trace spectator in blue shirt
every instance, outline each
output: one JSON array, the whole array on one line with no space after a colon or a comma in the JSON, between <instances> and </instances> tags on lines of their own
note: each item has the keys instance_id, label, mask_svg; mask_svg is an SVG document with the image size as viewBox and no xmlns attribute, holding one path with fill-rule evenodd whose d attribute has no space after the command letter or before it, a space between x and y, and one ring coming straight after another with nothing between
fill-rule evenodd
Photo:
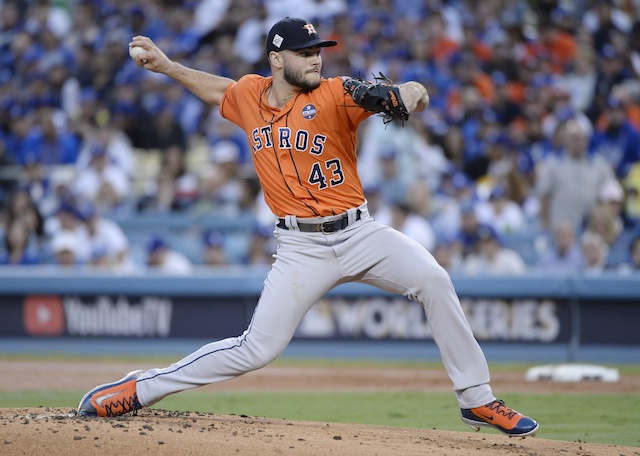
<instances>
[{"instance_id":1,"label":"spectator in blue shirt","mask_svg":"<svg viewBox=\"0 0 640 456\"><path fill-rule=\"evenodd\" d=\"M613 97L609 97L607 105L595 130L591 140L591 151L602 156L609 162L619 178L624 178L632 166L640 160L640 133L636 128L627 118L623 102Z\"/></svg>"},{"instance_id":2,"label":"spectator in blue shirt","mask_svg":"<svg viewBox=\"0 0 640 456\"><path fill-rule=\"evenodd\" d=\"M77 160L81 143L78 137L68 131L64 128L57 128L52 117L53 112L47 109L38 113L37 127L29 132L22 145L22 149L19 153L19 162L23 164L27 163L34 154L42 163L49 165L72 164Z\"/></svg>"}]
</instances>

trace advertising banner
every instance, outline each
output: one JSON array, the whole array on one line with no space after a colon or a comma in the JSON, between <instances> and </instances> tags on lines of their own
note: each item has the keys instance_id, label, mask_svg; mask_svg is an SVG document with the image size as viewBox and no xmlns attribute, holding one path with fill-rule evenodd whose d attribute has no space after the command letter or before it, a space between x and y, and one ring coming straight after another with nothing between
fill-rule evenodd
<instances>
[{"instance_id":1,"label":"advertising banner","mask_svg":"<svg viewBox=\"0 0 640 456\"><path fill-rule=\"evenodd\" d=\"M31 295L24 297L9 297L2 300L0 307L3 317L0 321L0 336L77 337L104 337L175 338L205 337L216 338L239 335L245 330L253 312L256 300L218 297L214 299L155 296L127 297L123 296L80 296Z\"/></svg>"},{"instance_id":2,"label":"advertising banner","mask_svg":"<svg viewBox=\"0 0 640 456\"><path fill-rule=\"evenodd\" d=\"M394 298L379 297L375 298L347 299L336 298L322 300L311 309L296 332L296 337L301 338L374 339L395 340L432 340L431 330L422 307L417 303L402 297ZM493 341L566 342L570 339L569 309L566 303L549 300L523 299L476 299L466 298L461 300L461 304L476 338L480 340Z\"/></svg>"},{"instance_id":3,"label":"advertising banner","mask_svg":"<svg viewBox=\"0 0 640 456\"><path fill-rule=\"evenodd\" d=\"M241 334L249 324L257 300L255 296L218 296L205 298L172 296L105 296L52 295L5 296L0 303L0 336L74 337L195 338L218 339ZM632 301L581 300L579 304L568 299L534 299L476 298L466 297L461 299L461 304L476 338L481 341L544 343L568 343L577 329L580 344L623 344L640 345L640 334L635 327L640 318L640 305ZM432 340L431 329L421 305L405 298L380 295L361 297L330 296L318 302L303 319L294 337L300 339L375 340Z\"/></svg>"}]
</instances>

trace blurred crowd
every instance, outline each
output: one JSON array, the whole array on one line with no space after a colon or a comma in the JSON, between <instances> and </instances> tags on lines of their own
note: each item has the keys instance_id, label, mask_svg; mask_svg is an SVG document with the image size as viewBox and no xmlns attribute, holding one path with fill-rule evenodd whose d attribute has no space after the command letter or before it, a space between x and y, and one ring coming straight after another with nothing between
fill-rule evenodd
<instances>
[{"instance_id":1,"label":"blurred crowd","mask_svg":"<svg viewBox=\"0 0 640 456\"><path fill-rule=\"evenodd\" d=\"M150 268L186 274L199 265L270 264L275 248L271 234L274 220L262 199L244 133L168 78L139 69L128 55L128 42L136 35L150 36L169 57L198 69L237 79L247 73L269 74L263 39L272 24L288 14L313 21L322 37L337 40L340 45L323 50L323 76L353 75L367 77L382 72L397 83L415 79L427 86L432 101L426 112L414 114L404 126L372 117L360 127L359 168L373 217L417 239L449 272L473 274L522 274L532 271L596 274L609 269L624 272L640 270L640 0L450 0L0 0L0 207L1 265L93 266L124 273ZM243 248L232 251L227 231L186 226L183 234L168 236L159 223L148 227L146 238L131 240L124 221L143 215L168 216L232 218L249 213L254 221ZM180 236L197 237L196 253L180 251Z\"/></svg>"}]
</instances>

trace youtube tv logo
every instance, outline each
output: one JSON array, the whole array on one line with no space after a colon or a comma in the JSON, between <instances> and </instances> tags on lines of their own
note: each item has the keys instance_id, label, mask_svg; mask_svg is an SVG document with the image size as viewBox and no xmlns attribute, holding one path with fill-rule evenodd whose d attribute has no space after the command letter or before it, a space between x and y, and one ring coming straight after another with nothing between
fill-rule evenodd
<instances>
[{"instance_id":1,"label":"youtube tv logo","mask_svg":"<svg viewBox=\"0 0 640 456\"><path fill-rule=\"evenodd\" d=\"M64 311L61 297L57 296L27 296L24 301L23 306L23 322L24 328L27 334L33 336L58 336L63 335L65 327L65 322Z\"/></svg>"}]
</instances>

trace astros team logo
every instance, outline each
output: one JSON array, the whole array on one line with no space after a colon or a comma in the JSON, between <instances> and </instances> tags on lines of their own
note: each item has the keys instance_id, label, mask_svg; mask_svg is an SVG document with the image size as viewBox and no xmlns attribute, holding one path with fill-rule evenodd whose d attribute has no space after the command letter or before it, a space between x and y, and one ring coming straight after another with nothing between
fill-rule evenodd
<instances>
[{"instance_id":1,"label":"astros team logo","mask_svg":"<svg viewBox=\"0 0 640 456\"><path fill-rule=\"evenodd\" d=\"M307 22L303 27L305 29L306 29L309 35L316 34L316 32L314 27L311 23Z\"/></svg>"},{"instance_id":2,"label":"astros team logo","mask_svg":"<svg viewBox=\"0 0 640 456\"><path fill-rule=\"evenodd\" d=\"M302 109L302 116L307 120L311 120L315 117L317 112L315 106L312 104L306 104Z\"/></svg>"}]
</instances>

